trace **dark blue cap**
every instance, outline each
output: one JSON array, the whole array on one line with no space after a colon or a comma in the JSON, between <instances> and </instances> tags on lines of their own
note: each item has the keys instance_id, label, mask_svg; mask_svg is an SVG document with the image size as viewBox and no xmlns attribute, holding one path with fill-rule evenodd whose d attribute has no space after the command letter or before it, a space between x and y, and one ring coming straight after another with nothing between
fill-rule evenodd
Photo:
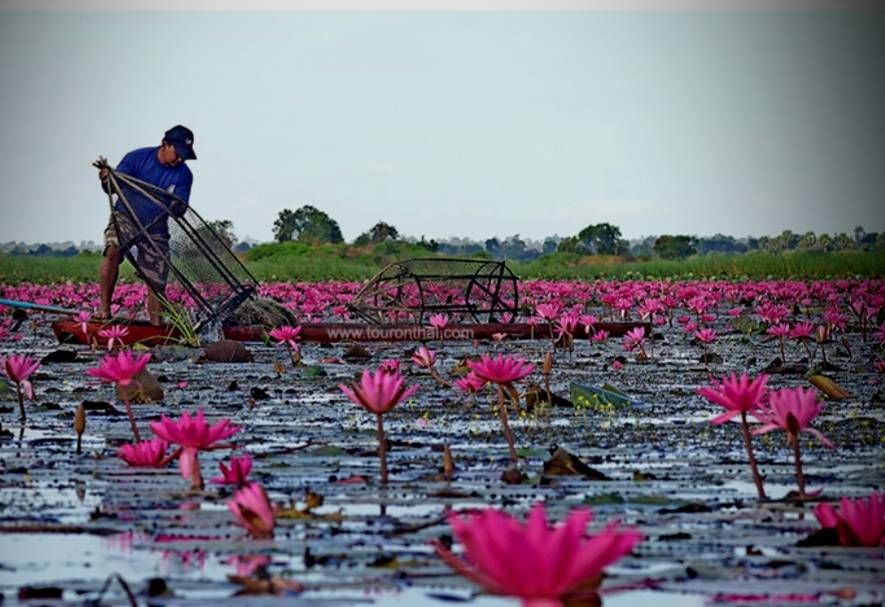
<instances>
[{"instance_id":1,"label":"dark blue cap","mask_svg":"<svg viewBox=\"0 0 885 607\"><path fill-rule=\"evenodd\" d=\"M193 149L194 135L190 129L181 125L177 125L165 132L164 141L172 145L175 149L178 156L183 160L197 159L197 157Z\"/></svg>"}]
</instances>

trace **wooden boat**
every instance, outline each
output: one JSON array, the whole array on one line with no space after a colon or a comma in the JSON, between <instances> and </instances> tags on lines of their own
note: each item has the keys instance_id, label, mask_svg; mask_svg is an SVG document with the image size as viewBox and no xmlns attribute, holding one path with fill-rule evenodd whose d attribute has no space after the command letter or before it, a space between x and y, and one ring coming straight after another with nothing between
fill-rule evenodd
<instances>
[{"instance_id":1,"label":"wooden boat","mask_svg":"<svg viewBox=\"0 0 885 607\"><path fill-rule=\"evenodd\" d=\"M458 324L450 325L441 331L427 326L409 324L324 323L301 323L300 341L320 343L388 341L422 341L441 340L452 341L493 339L500 335L508 339L545 339L550 337L550 327L546 325L532 325L524 323L514 323ZM86 344L105 341L97 335L102 330L113 324L125 327L129 331L121 338L124 344L162 345L180 343L182 336L175 328L167 325L152 325L145 321L135 321L120 319L101 322L94 321L86 324L85 331L82 324L70 319L52 322L53 331L60 342ZM261 326L231 326L223 328L224 338L239 341L266 341L267 329ZM594 329L607 331L611 337L619 337L635 327L644 327L647 335L651 335L651 324L643 322L626 322L606 323L595 324ZM583 326L578 326L573 336L577 339L589 337Z\"/></svg>"}]
</instances>

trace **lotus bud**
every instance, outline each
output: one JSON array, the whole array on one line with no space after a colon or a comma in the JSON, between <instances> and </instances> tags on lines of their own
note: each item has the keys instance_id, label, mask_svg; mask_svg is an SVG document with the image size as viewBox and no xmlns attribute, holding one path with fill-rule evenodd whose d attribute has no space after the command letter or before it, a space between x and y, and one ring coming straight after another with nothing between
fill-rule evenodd
<instances>
[{"instance_id":1,"label":"lotus bud","mask_svg":"<svg viewBox=\"0 0 885 607\"><path fill-rule=\"evenodd\" d=\"M551 373L553 365L553 353L548 351L544 356L543 367L543 374L548 375Z\"/></svg>"},{"instance_id":2,"label":"lotus bud","mask_svg":"<svg viewBox=\"0 0 885 607\"><path fill-rule=\"evenodd\" d=\"M76 452L79 456L81 453L81 443L82 435L85 431L86 425L86 413L84 405L81 403L76 410L74 420L74 429L77 436Z\"/></svg>"},{"instance_id":3,"label":"lotus bud","mask_svg":"<svg viewBox=\"0 0 885 607\"><path fill-rule=\"evenodd\" d=\"M443 471L445 478L449 479L453 475L455 468L451 451L449 445L444 445L443 450Z\"/></svg>"},{"instance_id":4,"label":"lotus bud","mask_svg":"<svg viewBox=\"0 0 885 607\"><path fill-rule=\"evenodd\" d=\"M828 341L829 335L829 331L827 326L823 325L820 325L817 327L816 340L818 344L822 344Z\"/></svg>"}]
</instances>

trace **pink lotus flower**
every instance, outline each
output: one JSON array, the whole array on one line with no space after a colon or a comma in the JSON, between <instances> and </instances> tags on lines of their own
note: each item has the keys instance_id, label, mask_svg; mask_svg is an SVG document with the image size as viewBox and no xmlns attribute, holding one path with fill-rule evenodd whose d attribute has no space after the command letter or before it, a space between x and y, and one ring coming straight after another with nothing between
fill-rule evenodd
<instances>
[{"instance_id":1,"label":"pink lotus flower","mask_svg":"<svg viewBox=\"0 0 885 607\"><path fill-rule=\"evenodd\" d=\"M615 359L612 363L611 365L612 369L617 370L615 371L622 369L623 367L623 363L619 360Z\"/></svg>"},{"instance_id":2,"label":"pink lotus flower","mask_svg":"<svg viewBox=\"0 0 885 607\"><path fill-rule=\"evenodd\" d=\"M383 414L391 409L397 404L413 395L418 389L418 385L405 386L402 376L398 373L387 373L380 369L374 373L364 370L359 385L355 381L350 387L339 385L340 390L353 402L376 414L376 422L382 483L386 485L388 480L386 454L386 443L384 438L383 419Z\"/></svg>"},{"instance_id":3,"label":"pink lotus flower","mask_svg":"<svg viewBox=\"0 0 885 607\"><path fill-rule=\"evenodd\" d=\"M250 483L235 493L232 499L227 502L228 507L236 519L237 524L245 528L254 538L271 538L274 531L276 507L271 504L263 487L257 483Z\"/></svg>"},{"instance_id":4,"label":"pink lotus flower","mask_svg":"<svg viewBox=\"0 0 885 607\"><path fill-rule=\"evenodd\" d=\"M467 364L476 376L488 382L499 384L508 384L525 378L534 371L534 366L528 363L521 357L499 354L495 358L482 354L480 361L468 360Z\"/></svg>"},{"instance_id":5,"label":"pink lotus flower","mask_svg":"<svg viewBox=\"0 0 885 607\"><path fill-rule=\"evenodd\" d=\"M642 539L641 534L631 530L619 531L617 522L611 524L596 536L585 537L585 530L592 516L589 510L573 510L565 522L552 528L547 523L544 505L538 504L533 508L524 524L498 510L488 509L466 518L453 513L449 518L453 534L464 546L464 558L459 558L440 543L435 544L436 552L452 569L494 594L520 598L524 607L562 607L568 599L582 597L589 587L596 587L604 568L630 552Z\"/></svg>"},{"instance_id":6,"label":"pink lotus flower","mask_svg":"<svg viewBox=\"0 0 885 607\"><path fill-rule=\"evenodd\" d=\"M548 322L553 322L559 314L561 307L559 304L552 302L538 304L535 308L535 314L540 318Z\"/></svg>"},{"instance_id":7,"label":"pink lotus flower","mask_svg":"<svg viewBox=\"0 0 885 607\"><path fill-rule=\"evenodd\" d=\"M110 354L104 356L100 362L98 368L89 369L85 372L90 376L95 377L106 383L115 383L121 386L128 386L132 381L147 365L151 358L152 354L135 355L130 351L122 351L116 355Z\"/></svg>"},{"instance_id":8,"label":"pink lotus flower","mask_svg":"<svg viewBox=\"0 0 885 607\"><path fill-rule=\"evenodd\" d=\"M121 348L124 344L122 338L128 335L129 331L126 327L119 325L113 325L106 329L103 329L98 332L98 336L107 339L107 348L109 351L113 349L115 343L118 343Z\"/></svg>"},{"instance_id":9,"label":"pink lotus flower","mask_svg":"<svg viewBox=\"0 0 885 607\"><path fill-rule=\"evenodd\" d=\"M276 339L279 344L285 344L294 349L298 350L298 345L295 341L300 339L300 334L302 329L300 325L296 327L285 325L272 329L269 334L271 338Z\"/></svg>"},{"instance_id":10,"label":"pink lotus flower","mask_svg":"<svg viewBox=\"0 0 885 607\"><path fill-rule=\"evenodd\" d=\"M823 318L830 330L837 328L844 331L846 327L847 319L840 311L833 309L829 309L824 313Z\"/></svg>"},{"instance_id":11,"label":"pink lotus flower","mask_svg":"<svg viewBox=\"0 0 885 607\"><path fill-rule=\"evenodd\" d=\"M751 413L765 425L753 431L754 436L774 430L781 429L793 434L797 434L802 431L807 431L812 434L827 447L835 447L821 432L809 426L811 422L824 408L824 403L818 402L815 390L797 387L777 390L770 393L768 404Z\"/></svg>"},{"instance_id":12,"label":"pink lotus flower","mask_svg":"<svg viewBox=\"0 0 885 607\"><path fill-rule=\"evenodd\" d=\"M558 340L565 338L567 342L572 338L579 323L579 318L577 314L573 313L566 313L561 315L556 324L554 331Z\"/></svg>"},{"instance_id":13,"label":"pink lotus flower","mask_svg":"<svg viewBox=\"0 0 885 607\"><path fill-rule=\"evenodd\" d=\"M816 393L812 390L797 387L778 390L771 393L767 405L752 414L765 424L753 432L754 436L778 429L782 429L787 432L788 442L793 449L795 470L800 499L806 498L804 475L802 471L800 446L798 436L801 431L806 430L818 438L824 445L833 448L833 444L821 433L817 430L809 427L812 420L821 412L824 407L823 403L818 403Z\"/></svg>"},{"instance_id":14,"label":"pink lotus flower","mask_svg":"<svg viewBox=\"0 0 885 607\"><path fill-rule=\"evenodd\" d=\"M765 498L762 480L753 451L747 415L760 407L766 398L768 376L763 374L751 381L747 373L743 373L739 378L733 373L718 381L714 380L714 386L698 389L699 394L710 401L725 407L727 411L709 422L713 425L719 425L738 415L741 416L742 433L754 482L759 499Z\"/></svg>"},{"instance_id":15,"label":"pink lotus flower","mask_svg":"<svg viewBox=\"0 0 885 607\"><path fill-rule=\"evenodd\" d=\"M28 356L12 354L4 358L0 358L3 374L11 381L16 384L17 395L20 407L20 416L23 422L27 419L24 404L23 395L33 401L34 395L33 387L28 378L39 368L41 363Z\"/></svg>"},{"instance_id":16,"label":"pink lotus flower","mask_svg":"<svg viewBox=\"0 0 885 607\"><path fill-rule=\"evenodd\" d=\"M34 396L33 387L28 378L39 368L41 363L29 356L12 354L4 358L0 358L4 375L10 380L20 386L24 393L29 399L33 400Z\"/></svg>"},{"instance_id":17,"label":"pink lotus flower","mask_svg":"<svg viewBox=\"0 0 885 607\"><path fill-rule=\"evenodd\" d=\"M278 345L286 345L293 365L298 365L301 360L301 352L296 340L300 339L300 335L302 328L301 326L294 327L287 325L277 327L270 331L269 336L277 340Z\"/></svg>"},{"instance_id":18,"label":"pink lotus flower","mask_svg":"<svg viewBox=\"0 0 885 607\"><path fill-rule=\"evenodd\" d=\"M87 370L87 375L97 378L106 383L115 383L120 386L127 387L133 380L146 366L151 358L151 354L138 355L134 356L130 351L123 351L116 355L108 354L99 362L99 367ZM122 395L136 443L141 441L131 404L125 390L123 390Z\"/></svg>"},{"instance_id":19,"label":"pink lotus flower","mask_svg":"<svg viewBox=\"0 0 885 607\"><path fill-rule=\"evenodd\" d=\"M699 341L704 344L712 343L716 340L718 336L715 330L708 328L704 328L699 330L694 333L694 337Z\"/></svg>"},{"instance_id":20,"label":"pink lotus flower","mask_svg":"<svg viewBox=\"0 0 885 607\"><path fill-rule=\"evenodd\" d=\"M873 492L867 499L859 498L854 500L844 497L840 500L840 506L837 512L830 503L823 503L814 508L814 513L823 528L837 528L840 544L847 546L856 546L877 547L885 545L885 494Z\"/></svg>"},{"instance_id":21,"label":"pink lotus flower","mask_svg":"<svg viewBox=\"0 0 885 607\"><path fill-rule=\"evenodd\" d=\"M397 359L386 359L381 362L379 366L379 370L389 374L398 374L400 371L400 361Z\"/></svg>"},{"instance_id":22,"label":"pink lotus flower","mask_svg":"<svg viewBox=\"0 0 885 607\"><path fill-rule=\"evenodd\" d=\"M811 339L815 333L815 328L813 324L809 322L801 322L794 324L790 330L789 336L794 339L799 340Z\"/></svg>"},{"instance_id":23,"label":"pink lotus flower","mask_svg":"<svg viewBox=\"0 0 885 607\"><path fill-rule=\"evenodd\" d=\"M429 325L439 331L443 331L447 327L449 323L449 318L447 315L439 313L441 314L434 314L429 317Z\"/></svg>"},{"instance_id":24,"label":"pink lotus flower","mask_svg":"<svg viewBox=\"0 0 885 607\"><path fill-rule=\"evenodd\" d=\"M739 378L733 373L729 376L725 376L719 381L714 380L714 385L711 387L698 389L698 393L706 399L727 409L726 413L720 415L709 422L714 425L719 425L742 413L747 413L757 410L762 404L767 392L768 375L763 374L751 381L747 373L743 373Z\"/></svg>"},{"instance_id":25,"label":"pink lotus flower","mask_svg":"<svg viewBox=\"0 0 885 607\"><path fill-rule=\"evenodd\" d=\"M179 465L182 476L187 479L191 479L193 487L201 489L203 485L201 472L198 459L198 451L203 450L211 450L218 447L215 443L228 438L242 429L232 425L229 419L225 418L210 427L206 421L201 408L193 418L186 410L178 420L173 421L163 414L159 422L151 422L150 426L155 435L171 443L181 446L182 450L179 456Z\"/></svg>"},{"instance_id":26,"label":"pink lotus flower","mask_svg":"<svg viewBox=\"0 0 885 607\"><path fill-rule=\"evenodd\" d=\"M517 394L511 383L524 378L533 372L534 366L527 363L522 357L504 356L500 353L495 359L483 354L480 361L468 360L467 365L477 377L488 382L497 384L498 400L498 413L511 459L516 462L518 458L509 424L504 398L505 389L512 394ZM518 400L518 394L514 397Z\"/></svg>"},{"instance_id":27,"label":"pink lotus flower","mask_svg":"<svg viewBox=\"0 0 885 607\"><path fill-rule=\"evenodd\" d=\"M133 467L158 467L162 465L168 446L167 442L159 438L156 438L152 440L144 441L134 444L126 444L121 446L117 452L117 457Z\"/></svg>"},{"instance_id":28,"label":"pink lotus flower","mask_svg":"<svg viewBox=\"0 0 885 607\"><path fill-rule=\"evenodd\" d=\"M88 325L91 320L92 316L89 312L85 311L81 311L75 316L75 320L79 325L84 335L88 335Z\"/></svg>"},{"instance_id":29,"label":"pink lotus flower","mask_svg":"<svg viewBox=\"0 0 885 607\"><path fill-rule=\"evenodd\" d=\"M609 332L604 330L600 330L596 332L591 336L591 341L596 342L602 342L606 341L609 337Z\"/></svg>"},{"instance_id":30,"label":"pink lotus flower","mask_svg":"<svg viewBox=\"0 0 885 607\"><path fill-rule=\"evenodd\" d=\"M376 414L382 414L390 410L397 404L413 395L419 388L418 384L407 387L404 384L404 378L398 373L386 373L380 369L374 373L364 370L359 383L353 382L350 388L342 384L338 386L351 401Z\"/></svg>"},{"instance_id":31,"label":"pink lotus flower","mask_svg":"<svg viewBox=\"0 0 885 607\"><path fill-rule=\"evenodd\" d=\"M425 346L421 345L415 352L411 359L415 364L422 368L428 369L434 365L436 361L436 354Z\"/></svg>"},{"instance_id":32,"label":"pink lotus flower","mask_svg":"<svg viewBox=\"0 0 885 607\"><path fill-rule=\"evenodd\" d=\"M595 324L599 322L598 318L592 314L579 315L579 322L583 325L585 329L585 333L591 334Z\"/></svg>"},{"instance_id":33,"label":"pink lotus flower","mask_svg":"<svg viewBox=\"0 0 885 607\"><path fill-rule=\"evenodd\" d=\"M464 392L471 394L478 392L487 382L471 371L465 376L454 381L454 385Z\"/></svg>"},{"instance_id":34,"label":"pink lotus flower","mask_svg":"<svg viewBox=\"0 0 885 607\"><path fill-rule=\"evenodd\" d=\"M249 453L240 457L232 456L230 460L230 469L222 462L218 463L222 476L209 479L212 484L245 486L248 482L248 476L251 470L253 461Z\"/></svg>"},{"instance_id":35,"label":"pink lotus flower","mask_svg":"<svg viewBox=\"0 0 885 607\"><path fill-rule=\"evenodd\" d=\"M640 353L643 358L645 358L646 354L644 349L645 333L644 327L636 327L627 332L623 339L623 346L626 351L633 351L638 346L640 349Z\"/></svg>"}]
</instances>

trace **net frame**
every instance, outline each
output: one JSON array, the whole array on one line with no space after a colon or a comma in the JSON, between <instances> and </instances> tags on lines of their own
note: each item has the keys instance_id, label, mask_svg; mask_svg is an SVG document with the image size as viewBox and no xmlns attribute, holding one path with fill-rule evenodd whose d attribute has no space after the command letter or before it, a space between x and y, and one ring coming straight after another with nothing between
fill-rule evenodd
<instances>
[{"instance_id":1,"label":"net frame","mask_svg":"<svg viewBox=\"0 0 885 607\"><path fill-rule=\"evenodd\" d=\"M152 252L165 260L176 281L194 303L198 311L196 329L222 320L258 291L258 282L221 237L186 201L154 185L113 169L102 157L93 165L107 170L107 190L112 222L119 241L119 249L134 267L136 273L156 295L161 296L142 272L131 250L135 245L149 247ZM194 270L186 259L175 259L171 245L164 247L158 244L150 232L151 228L165 218L172 219L179 235L193 246L193 253L203 259L209 269L206 283L222 286L213 297L210 289L200 289L200 283L187 275ZM162 214L146 226L139 220L125 192L124 188L130 188L161 208ZM135 230L135 236L123 243L120 222L121 215ZM122 210L116 209L114 195L121 204ZM176 204L181 211L177 213L172 209Z\"/></svg>"},{"instance_id":2,"label":"net frame","mask_svg":"<svg viewBox=\"0 0 885 607\"><path fill-rule=\"evenodd\" d=\"M467 320L478 323L514 322L518 315L518 279L503 261L456 258L417 258L409 260L391 263L379 272L357 292L347 306L352 313L371 323L378 324L407 321L424 324L428 315L443 313L460 322Z\"/></svg>"}]
</instances>

